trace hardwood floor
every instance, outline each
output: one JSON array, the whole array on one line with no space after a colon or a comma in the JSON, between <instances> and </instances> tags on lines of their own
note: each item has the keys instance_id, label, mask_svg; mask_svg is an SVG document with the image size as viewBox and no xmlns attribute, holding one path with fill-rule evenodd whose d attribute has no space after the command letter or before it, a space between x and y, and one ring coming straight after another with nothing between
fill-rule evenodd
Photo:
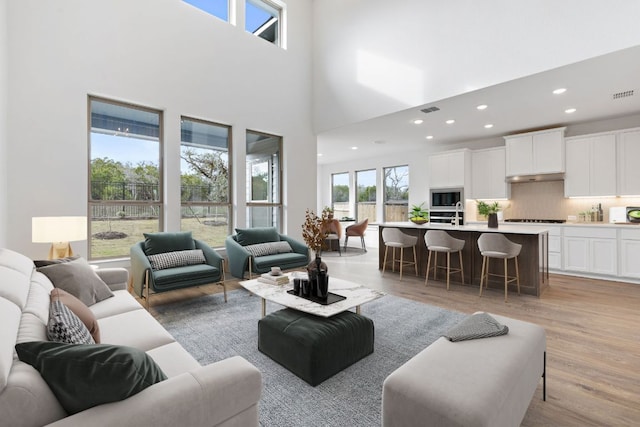
<instances>
[{"instance_id":1,"label":"hardwood floor","mask_svg":"<svg viewBox=\"0 0 640 427\"><path fill-rule=\"evenodd\" d=\"M640 285L557 275L551 275L550 286L540 298L509 292L509 303L504 303L502 291L489 290L479 299L477 287L457 285L452 280L451 291L446 291L445 281L429 281L429 286L425 287L424 280L405 273L401 282L398 273L387 271L383 277L377 266L378 249L368 240L369 252L363 255L341 257L336 254L325 254L323 259L328 265L330 274L399 296L465 313L485 311L539 324L545 328L547 335L547 402L542 401L541 382L522 424L528 426L640 426ZM152 305L222 291L219 286L210 285L152 297ZM231 290L239 287L236 280L229 280L227 288ZM366 305L361 309L366 316Z\"/></svg>"}]
</instances>

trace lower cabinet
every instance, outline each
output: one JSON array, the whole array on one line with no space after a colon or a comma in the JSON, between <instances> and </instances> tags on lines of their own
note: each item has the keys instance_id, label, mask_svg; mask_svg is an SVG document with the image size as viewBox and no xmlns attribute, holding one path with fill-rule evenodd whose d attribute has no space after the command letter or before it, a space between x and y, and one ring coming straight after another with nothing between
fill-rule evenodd
<instances>
[{"instance_id":1,"label":"lower cabinet","mask_svg":"<svg viewBox=\"0 0 640 427\"><path fill-rule=\"evenodd\" d=\"M548 254L549 260L548 265L551 270L562 270L562 251L561 228L559 227L551 226L549 227L548 248Z\"/></svg>"},{"instance_id":2,"label":"lower cabinet","mask_svg":"<svg viewBox=\"0 0 640 427\"><path fill-rule=\"evenodd\" d=\"M628 230L624 229L620 231L620 276L632 278L640 278L640 260L639 256L640 252L640 230Z\"/></svg>"},{"instance_id":3,"label":"lower cabinet","mask_svg":"<svg viewBox=\"0 0 640 427\"><path fill-rule=\"evenodd\" d=\"M616 276L618 274L617 261L617 234L616 229L600 229L584 227L565 227L563 240L564 246L564 270Z\"/></svg>"}]
</instances>

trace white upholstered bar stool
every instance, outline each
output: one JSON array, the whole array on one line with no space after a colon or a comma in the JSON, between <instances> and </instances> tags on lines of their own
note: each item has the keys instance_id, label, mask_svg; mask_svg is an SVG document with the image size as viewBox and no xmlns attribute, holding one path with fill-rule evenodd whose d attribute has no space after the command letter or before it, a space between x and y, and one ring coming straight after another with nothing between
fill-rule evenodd
<instances>
[{"instance_id":1,"label":"white upholstered bar stool","mask_svg":"<svg viewBox=\"0 0 640 427\"><path fill-rule=\"evenodd\" d=\"M485 280L488 287L488 279L490 275L497 276L502 275L489 273L489 258L496 258L504 260L504 270L505 302L507 302L507 297L508 283L516 280L518 293L520 295L520 286L518 264L518 256L523 245L512 242L502 234L498 233L482 233L478 240L478 247L483 257L480 287L480 291L479 295L482 296L483 284ZM515 261L515 268L516 276L508 276L508 260L513 258Z\"/></svg>"},{"instance_id":2,"label":"white upholstered bar stool","mask_svg":"<svg viewBox=\"0 0 640 427\"><path fill-rule=\"evenodd\" d=\"M395 262L399 263L400 280L402 280L403 266L414 265L415 267L416 276L418 276L416 250L417 236L408 235L397 228L385 227L382 231L382 236L385 246L385 250L382 273L384 274L387 263L387 256L389 247L393 248L392 253L392 271L395 271ZM413 247L413 262L404 260L404 249ZM400 248L400 258L396 259L395 254L396 248Z\"/></svg>"},{"instance_id":3,"label":"white upholstered bar stool","mask_svg":"<svg viewBox=\"0 0 640 427\"><path fill-rule=\"evenodd\" d=\"M462 259L462 250L465 244L464 240L454 238L446 232L441 230L428 230L425 234L424 238L428 251L428 258L425 282L425 286L427 285L430 271L432 254L434 254L433 275L433 279L436 280L436 273L438 268L446 268L446 280L447 290L449 290L450 276L451 273L460 273L462 283L464 283L464 275ZM439 252L446 253L447 261L447 267L437 266L437 257ZM459 263L459 268L451 269L451 254L456 252L458 253Z\"/></svg>"}]
</instances>

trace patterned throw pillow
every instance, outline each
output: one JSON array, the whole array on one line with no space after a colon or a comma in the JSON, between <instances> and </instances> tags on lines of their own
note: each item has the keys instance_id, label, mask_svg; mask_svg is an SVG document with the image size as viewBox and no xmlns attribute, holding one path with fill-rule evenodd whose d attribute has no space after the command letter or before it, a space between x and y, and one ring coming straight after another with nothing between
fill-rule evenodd
<instances>
[{"instance_id":1,"label":"patterned throw pillow","mask_svg":"<svg viewBox=\"0 0 640 427\"><path fill-rule=\"evenodd\" d=\"M245 246L243 247L255 257L284 253L293 252L293 251L288 241L279 241L277 242L272 242L262 243Z\"/></svg>"},{"instance_id":2,"label":"patterned throw pillow","mask_svg":"<svg viewBox=\"0 0 640 427\"><path fill-rule=\"evenodd\" d=\"M193 250L188 250L169 252L147 256L153 270L159 270L189 265L204 264L206 263L206 259L201 249L197 249Z\"/></svg>"},{"instance_id":3,"label":"patterned throw pillow","mask_svg":"<svg viewBox=\"0 0 640 427\"><path fill-rule=\"evenodd\" d=\"M94 344L95 342L86 326L68 307L58 300L51 301L49 319L47 326L47 336L50 341L72 344Z\"/></svg>"}]
</instances>

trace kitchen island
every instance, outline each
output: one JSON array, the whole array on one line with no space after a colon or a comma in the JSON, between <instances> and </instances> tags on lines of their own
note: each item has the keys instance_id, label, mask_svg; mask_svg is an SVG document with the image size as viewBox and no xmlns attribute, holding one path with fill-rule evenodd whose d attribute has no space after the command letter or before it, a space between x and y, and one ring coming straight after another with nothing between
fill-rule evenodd
<instances>
[{"instance_id":1,"label":"kitchen island","mask_svg":"<svg viewBox=\"0 0 640 427\"><path fill-rule=\"evenodd\" d=\"M523 246L518 258L520 277L520 284L521 292L539 297L544 290L549 284L548 263L548 230L543 227L508 225L500 224L499 228L488 228L486 224L478 224L459 226L437 223L429 223L420 225L409 222L388 222L379 224L379 269L383 268L385 246L382 237L383 228L399 228L404 232L418 237L416 251L418 270L421 277L425 277L428 255L424 237L428 230L443 230L448 232L451 236L466 241L462 252L465 281L465 285L479 287L482 267L482 256L478 248L477 241L481 233L498 233L505 234L508 239ZM504 281L501 277L489 276L489 288L504 290ZM504 274L503 263L493 259L490 263L490 274ZM413 251L404 251L404 257L406 261L412 261ZM438 256L438 266L446 266L446 256ZM437 280L445 280L445 270L439 268ZM509 276L515 276L513 261L509 261ZM516 283L509 283L509 292L517 292ZM460 274L452 274L451 279L453 283L459 282ZM452 257L452 266L456 265L457 257ZM407 270L407 274L411 274L412 270Z\"/></svg>"}]
</instances>

